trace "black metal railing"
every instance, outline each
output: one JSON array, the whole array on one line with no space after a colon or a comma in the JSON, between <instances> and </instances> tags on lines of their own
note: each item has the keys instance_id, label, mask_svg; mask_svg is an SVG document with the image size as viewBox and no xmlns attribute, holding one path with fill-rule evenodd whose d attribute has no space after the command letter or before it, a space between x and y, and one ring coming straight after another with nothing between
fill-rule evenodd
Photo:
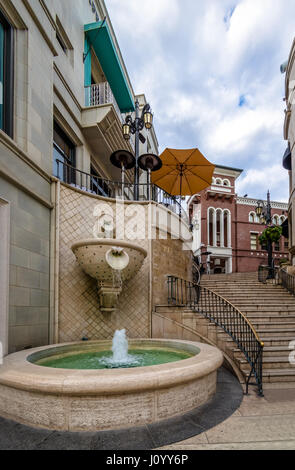
<instances>
[{"instance_id":1,"label":"black metal railing","mask_svg":"<svg viewBox=\"0 0 295 470\"><path fill-rule=\"evenodd\" d=\"M195 260L193 260L192 263L192 278L194 283L196 284L200 284L201 276L200 270L199 266Z\"/></svg>"},{"instance_id":2,"label":"black metal railing","mask_svg":"<svg viewBox=\"0 0 295 470\"><path fill-rule=\"evenodd\" d=\"M279 277L281 285L290 293L295 296L295 276L286 272L283 268L279 273Z\"/></svg>"},{"instance_id":3,"label":"black metal railing","mask_svg":"<svg viewBox=\"0 0 295 470\"><path fill-rule=\"evenodd\" d=\"M55 176L62 181L75 187L81 190L105 197L114 198L119 198L130 201L135 201L135 187L134 183L124 181L118 182L104 179L96 175L93 175L78 169L62 161L57 159L55 167L56 172ZM188 223L188 217L186 212L182 206L182 198L179 196L172 196L154 184L142 183L138 183L138 189L139 201L152 201L163 205L174 213L178 215Z\"/></svg>"},{"instance_id":4,"label":"black metal railing","mask_svg":"<svg viewBox=\"0 0 295 470\"><path fill-rule=\"evenodd\" d=\"M200 314L221 328L231 337L245 357L250 366L250 372L246 380L246 394L248 394L248 386L254 384L249 381L254 377L257 385L259 395L263 397L263 379L262 375L263 359L263 350L264 344L260 340L258 335L252 324L241 312L225 299L212 291L198 284L178 278L174 276L168 276L168 304L180 307L187 307Z\"/></svg>"},{"instance_id":5,"label":"black metal railing","mask_svg":"<svg viewBox=\"0 0 295 470\"><path fill-rule=\"evenodd\" d=\"M270 267L266 265L260 265L258 269L258 281L264 284L269 283L267 284L272 284L276 285L280 283L279 278L279 268L277 267Z\"/></svg>"},{"instance_id":6,"label":"black metal railing","mask_svg":"<svg viewBox=\"0 0 295 470\"><path fill-rule=\"evenodd\" d=\"M295 276L291 274L287 273L285 269L277 267L271 268L268 266L260 265L258 271L258 279L260 283L269 284L280 285L284 288L290 293L295 296Z\"/></svg>"}]
</instances>

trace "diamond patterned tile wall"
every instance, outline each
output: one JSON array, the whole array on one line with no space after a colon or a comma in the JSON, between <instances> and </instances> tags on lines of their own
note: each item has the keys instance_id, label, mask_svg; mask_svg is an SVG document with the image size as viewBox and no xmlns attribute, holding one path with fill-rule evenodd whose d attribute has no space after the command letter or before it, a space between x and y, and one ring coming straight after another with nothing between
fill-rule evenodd
<instances>
[{"instance_id":1,"label":"diamond patterned tile wall","mask_svg":"<svg viewBox=\"0 0 295 470\"><path fill-rule=\"evenodd\" d=\"M140 239L129 240L146 249L149 253L143 265L135 277L124 284L122 293L119 298L119 306L117 311L112 314L102 314L99 309L96 280L85 274L79 265L71 249L71 245L76 241L84 239L94 238L93 229L97 218L93 215L95 208L102 207L106 202L61 184L60 199L60 236L59 240L60 258L59 267L60 271L59 292L59 342L66 342L77 341L86 336L91 340L100 339L110 339L116 329L126 328L128 336L133 338L140 337L148 337L150 328L149 293L149 267L150 263L149 242L145 238L146 229L145 224L145 216L141 211L146 211L148 206L141 206L137 215L133 218L131 208L126 211L126 215L118 217L116 230L119 234L125 221L125 231L127 239L131 237L134 230ZM115 212L115 205L112 201L107 203Z\"/></svg>"}]
</instances>

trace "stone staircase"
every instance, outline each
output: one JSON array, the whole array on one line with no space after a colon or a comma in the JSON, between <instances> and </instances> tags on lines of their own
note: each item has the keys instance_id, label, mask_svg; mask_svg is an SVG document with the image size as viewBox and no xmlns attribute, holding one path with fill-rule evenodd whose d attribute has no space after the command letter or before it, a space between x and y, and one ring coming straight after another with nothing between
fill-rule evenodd
<instances>
[{"instance_id":1,"label":"stone staircase","mask_svg":"<svg viewBox=\"0 0 295 470\"><path fill-rule=\"evenodd\" d=\"M289 347L291 341L295 341L295 297L288 293L283 287L271 284L265 284L259 283L257 273L240 273L236 274L207 276L202 277L201 285L219 294L241 311L250 321L257 331L260 338L264 343L263 368L263 380L264 388L295 388L295 365L290 364L289 357L291 351ZM234 347L233 352L235 360L239 363L241 371L247 374L249 370L249 365L238 349ZM225 333L220 333L225 341L226 337Z\"/></svg>"}]
</instances>

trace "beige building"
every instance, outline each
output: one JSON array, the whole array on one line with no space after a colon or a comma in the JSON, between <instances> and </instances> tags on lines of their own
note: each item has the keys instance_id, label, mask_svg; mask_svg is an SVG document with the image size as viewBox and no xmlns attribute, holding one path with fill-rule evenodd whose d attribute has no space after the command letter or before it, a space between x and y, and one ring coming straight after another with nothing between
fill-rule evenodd
<instances>
[{"instance_id":1,"label":"beige building","mask_svg":"<svg viewBox=\"0 0 295 470\"><path fill-rule=\"evenodd\" d=\"M284 127L284 139L289 142L283 158L283 167L289 172L289 187L290 191L289 204L288 219L289 247L293 266L295 263L295 219L294 221L295 213L295 113L294 109L295 99L295 39L294 39L288 60L286 63L281 66L281 72L285 74L285 99L286 105Z\"/></svg>"},{"instance_id":2,"label":"beige building","mask_svg":"<svg viewBox=\"0 0 295 470\"><path fill-rule=\"evenodd\" d=\"M133 113L136 98L142 110L146 102L145 95L135 96L106 7L103 0L0 0L0 293L0 342L5 353L64 340L77 340L84 336L98 339L112 336L114 327L121 326L116 319L106 317L98 311L96 285L77 266L70 245L80 237L92 238L93 212L99 201L114 203L114 198L120 194L121 171L110 163L110 154L119 149L134 150L134 139L124 140L121 127L127 113ZM163 251L156 244L153 252L150 242L144 242L148 255L142 270L123 295L122 308L130 318L125 322L132 336L149 335L152 303L152 262L156 273L165 266L160 256L167 257L172 248L167 241ZM140 144L140 153L159 153L155 130L142 130L145 142ZM181 261L189 260L189 252L182 252L181 241L176 239L175 260L174 274L185 275ZM124 193L127 199L132 199L132 172L126 173ZM146 195L146 171L139 176L143 187L141 195ZM173 204L166 202L166 211L173 223ZM135 291L142 297L135 299ZM155 284L155 292L161 283ZM172 266L168 274L173 274Z\"/></svg>"}]
</instances>

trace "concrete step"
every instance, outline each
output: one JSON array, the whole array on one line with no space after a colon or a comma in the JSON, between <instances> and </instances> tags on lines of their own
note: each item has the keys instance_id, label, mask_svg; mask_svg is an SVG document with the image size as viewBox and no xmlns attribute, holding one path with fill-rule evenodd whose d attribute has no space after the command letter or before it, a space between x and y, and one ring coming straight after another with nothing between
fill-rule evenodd
<instances>
[{"instance_id":1,"label":"concrete step","mask_svg":"<svg viewBox=\"0 0 295 470\"><path fill-rule=\"evenodd\" d=\"M273 357L275 358L265 357L267 358L263 358L263 368L270 370L270 369L275 370L290 369L291 365L288 359L284 360L284 358L282 357ZM241 370L245 373L250 372L251 368L250 364L248 363L246 359L240 358L242 359L238 359L240 366ZM294 370L295 372L295 368L294 366Z\"/></svg>"},{"instance_id":2,"label":"concrete step","mask_svg":"<svg viewBox=\"0 0 295 470\"><path fill-rule=\"evenodd\" d=\"M256 272L242 273L221 274L213 274L215 275L209 274L204 274L202 275L202 279L207 280L216 280L231 279L231 280L243 278L241 279L248 279L257 278L258 274L257 270Z\"/></svg>"},{"instance_id":3,"label":"concrete step","mask_svg":"<svg viewBox=\"0 0 295 470\"><path fill-rule=\"evenodd\" d=\"M263 341L270 338L289 339L291 341L295 339L295 329L281 328L276 328L274 329L270 328L262 327L257 329L257 331L259 335L262 340Z\"/></svg>"},{"instance_id":4,"label":"concrete step","mask_svg":"<svg viewBox=\"0 0 295 470\"><path fill-rule=\"evenodd\" d=\"M288 382L295 382L295 366L294 368L284 369L272 369L266 368L268 369L263 368L263 381L266 383Z\"/></svg>"},{"instance_id":5,"label":"concrete step","mask_svg":"<svg viewBox=\"0 0 295 470\"><path fill-rule=\"evenodd\" d=\"M283 322L276 322L272 321L267 324L266 325L265 320L251 320L252 325L256 328L259 333L263 330L269 331L270 330L280 330L283 328L284 332L286 330L291 330L295 332L295 322L288 322L286 321L282 323Z\"/></svg>"},{"instance_id":6,"label":"concrete step","mask_svg":"<svg viewBox=\"0 0 295 470\"><path fill-rule=\"evenodd\" d=\"M294 334L293 336L287 337L286 336L282 337L273 336L271 337L266 337L260 339L263 341L265 348L268 347L275 347L282 346L289 347L290 342L294 340Z\"/></svg>"},{"instance_id":7,"label":"concrete step","mask_svg":"<svg viewBox=\"0 0 295 470\"><path fill-rule=\"evenodd\" d=\"M295 297L290 294L287 292L281 291L275 292L272 290L266 291L262 291L258 289L247 289L235 290L237 289L227 290L219 288L214 288L216 289L209 289L216 293L220 295L232 296L237 298L242 297L250 296L255 297L259 296L259 298L263 297L268 298L279 298L283 298L292 300L292 298L295 302Z\"/></svg>"},{"instance_id":8,"label":"concrete step","mask_svg":"<svg viewBox=\"0 0 295 470\"><path fill-rule=\"evenodd\" d=\"M263 358L270 358L277 357L275 358L281 357L285 359L285 360L289 360L289 356L291 351L288 346L265 346L263 350ZM237 359L245 356L241 356L241 351L237 348L236 347L233 351L234 354Z\"/></svg>"},{"instance_id":9,"label":"concrete step","mask_svg":"<svg viewBox=\"0 0 295 470\"><path fill-rule=\"evenodd\" d=\"M245 315L256 313L262 313L260 314L266 313L272 315L279 314L277 315L284 314L295 314L295 308L290 308L290 306L281 305L279 306L260 306L260 308L256 308L258 307L256 306L249 305L244 307L242 311Z\"/></svg>"},{"instance_id":10,"label":"concrete step","mask_svg":"<svg viewBox=\"0 0 295 470\"><path fill-rule=\"evenodd\" d=\"M289 323L295 323L295 313L293 314L291 313L286 315L284 312L273 312L272 314L265 312L261 312L257 313L255 312L251 312L247 314L247 318L251 321L252 324L261 324L278 323L282 325L282 324Z\"/></svg>"},{"instance_id":11,"label":"concrete step","mask_svg":"<svg viewBox=\"0 0 295 470\"><path fill-rule=\"evenodd\" d=\"M251 319L251 322L255 329L259 332L261 332L261 329L270 330L280 329L283 328L289 330L295 331L295 321L293 322L287 321L281 322L283 321L271 321L267 323L266 324L265 319L259 320L257 320Z\"/></svg>"},{"instance_id":12,"label":"concrete step","mask_svg":"<svg viewBox=\"0 0 295 470\"><path fill-rule=\"evenodd\" d=\"M263 360L267 358L271 359L274 358L283 358L284 361L289 361L289 356L291 351L288 346L265 346L263 350ZM237 348L234 348L233 351L234 356L237 360L239 359L243 359L244 357L243 353Z\"/></svg>"},{"instance_id":13,"label":"concrete step","mask_svg":"<svg viewBox=\"0 0 295 470\"><path fill-rule=\"evenodd\" d=\"M290 312L295 313L295 305L285 304L265 304L261 305L256 303L257 304L252 304L240 303L240 302L233 305L238 309L242 311L242 313L246 314L249 312L281 312ZM231 304L230 300L229 301Z\"/></svg>"}]
</instances>

